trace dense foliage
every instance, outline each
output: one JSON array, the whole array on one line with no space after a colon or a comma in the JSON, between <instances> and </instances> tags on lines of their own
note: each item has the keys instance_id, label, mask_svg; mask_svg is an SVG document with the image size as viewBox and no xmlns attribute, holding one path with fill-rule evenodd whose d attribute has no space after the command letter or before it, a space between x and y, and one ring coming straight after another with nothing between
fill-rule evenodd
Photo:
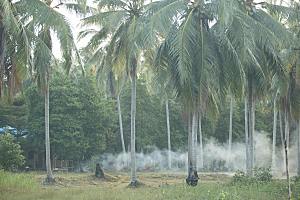
<instances>
[{"instance_id":1,"label":"dense foliage","mask_svg":"<svg viewBox=\"0 0 300 200\"><path fill-rule=\"evenodd\" d=\"M57 73L53 78L50 84L50 121L51 127L50 131L53 156L58 159L74 160L79 161L88 159L95 155L99 155L103 153L117 153L121 152L121 143L119 135L119 127L117 119L116 106L116 101L112 98L105 95L99 88L96 83L95 78L79 76L75 78L64 76ZM44 142L44 112L43 97L37 87L32 85L25 90L24 97L19 97L11 104L5 103L1 104L3 112L1 112L1 127L8 125L17 128L18 131L24 130L28 131L27 136L19 139L25 152L43 152L45 148ZM164 102L155 94L151 93L147 87L147 83L142 77L138 80L137 87L137 151L150 149L154 146L163 149L167 148L167 137L166 116ZM171 143L174 151L186 149L187 139L187 129L186 120L182 110L182 106L175 99L170 102ZM219 143L227 143L227 132L229 125L229 113L228 106L221 110L219 117L214 119L204 116L203 123L203 129L204 141L212 137L217 139ZM122 110L125 142L127 150L130 146L130 100L129 85L126 84L121 94L121 106ZM234 115L233 134L233 140L236 142L243 142L244 138L244 128L243 107L240 102L236 102ZM271 132L269 124L272 120L271 111L271 107L265 107L257 111L258 122L255 129L259 131Z\"/></svg>"},{"instance_id":2,"label":"dense foliage","mask_svg":"<svg viewBox=\"0 0 300 200\"><path fill-rule=\"evenodd\" d=\"M21 149L21 146L16 142L14 137L10 134L9 133L5 133L0 135L0 169L9 170L16 170L23 166L25 159L23 155L22 156L23 152Z\"/></svg>"}]
</instances>

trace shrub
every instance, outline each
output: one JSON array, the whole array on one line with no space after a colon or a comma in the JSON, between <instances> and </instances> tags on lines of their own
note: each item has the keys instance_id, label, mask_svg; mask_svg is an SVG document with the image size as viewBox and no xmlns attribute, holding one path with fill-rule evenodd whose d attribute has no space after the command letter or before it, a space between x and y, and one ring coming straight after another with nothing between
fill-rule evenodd
<instances>
[{"instance_id":1,"label":"shrub","mask_svg":"<svg viewBox=\"0 0 300 200\"><path fill-rule=\"evenodd\" d=\"M23 153L19 144L15 143L14 138L11 134L7 133L0 135L0 167L5 170L9 170L12 171L17 169L23 165L24 163L24 156L21 154Z\"/></svg>"},{"instance_id":2,"label":"shrub","mask_svg":"<svg viewBox=\"0 0 300 200\"><path fill-rule=\"evenodd\" d=\"M244 172L239 170L235 173L233 177L233 181L232 181L234 184L239 183L248 185L247 184L261 183L270 182L272 181L272 177L271 170L270 168L253 168L254 176L252 177L248 175Z\"/></svg>"},{"instance_id":3,"label":"shrub","mask_svg":"<svg viewBox=\"0 0 300 200\"><path fill-rule=\"evenodd\" d=\"M254 176L257 181L262 182L270 182L272 181L272 177L271 170L270 168L265 168L259 167L261 168L254 168Z\"/></svg>"},{"instance_id":4,"label":"shrub","mask_svg":"<svg viewBox=\"0 0 300 200\"><path fill-rule=\"evenodd\" d=\"M233 183L246 183L248 182L250 178L245 172L239 170L237 171L236 172L233 177Z\"/></svg>"}]
</instances>

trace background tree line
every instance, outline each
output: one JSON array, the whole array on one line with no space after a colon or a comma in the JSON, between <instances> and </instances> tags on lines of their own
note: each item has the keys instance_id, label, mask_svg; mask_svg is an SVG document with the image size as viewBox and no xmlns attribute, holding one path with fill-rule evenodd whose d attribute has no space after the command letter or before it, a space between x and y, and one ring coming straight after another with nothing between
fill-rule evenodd
<instances>
[{"instance_id":1,"label":"background tree line","mask_svg":"<svg viewBox=\"0 0 300 200\"><path fill-rule=\"evenodd\" d=\"M95 76L78 76L70 77L56 73L50 83L50 124L54 127L50 131L51 136L52 158L63 160L73 160L77 162L86 161L95 155L99 155L103 153L119 153L122 151L117 114L116 99L110 97L105 94L105 89L97 87ZM24 137L20 134L15 135L15 139L21 146L27 159L31 158L34 153L42 153L40 159L42 159L45 150L43 129L44 131L44 110L42 97L37 87L29 82L24 92L14 99L12 103L2 102L0 105L1 112L0 117L0 127L10 126L16 128L19 132L26 131ZM137 120L136 124L137 134L137 151L141 151L148 146L154 146L160 149L168 149L167 138L166 115L163 100L149 89L147 81L141 76L137 82ZM172 151L186 150L187 140L187 125L184 120L185 117L183 113L182 106L174 99L170 101L170 118ZM223 144L228 142L227 131L229 127L229 107L222 107L220 114L217 118L203 117L203 128L204 141L214 137L219 143ZM129 94L130 86L126 84L121 96L121 107L123 112L124 136L127 152L130 148L130 96ZM233 104L235 109L233 117L233 141L244 143L244 122L243 103L237 102ZM257 109L257 119L256 131L265 131L271 139L272 106L267 104L262 104L260 109ZM228 98L225 102L229 102Z\"/></svg>"}]
</instances>

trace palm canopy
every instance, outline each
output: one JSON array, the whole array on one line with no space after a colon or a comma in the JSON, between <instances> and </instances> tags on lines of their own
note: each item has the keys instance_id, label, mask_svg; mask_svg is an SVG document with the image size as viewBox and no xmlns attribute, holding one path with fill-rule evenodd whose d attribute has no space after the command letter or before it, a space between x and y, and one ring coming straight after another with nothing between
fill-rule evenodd
<instances>
[{"instance_id":1,"label":"palm canopy","mask_svg":"<svg viewBox=\"0 0 300 200\"><path fill-rule=\"evenodd\" d=\"M300 30L298 26L300 19L299 13L300 7L299 3L295 2L289 7L280 5L265 4L266 9L275 17L280 21L286 25L287 29L293 33L293 43L281 52L281 59L286 69L285 81L282 81L275 78L273 82L274 87L278 88L280 96L280 108L289 115L295 119L300 119L300 112L299 108L300 102L300 97L299 93L300 89L300 62L299 58L300 52L299 44Z\"/></svg>"},{"instance_id":2,"label":"palm canopy","mask_svg":"<svg viewBox=\"0 0 300 200\"><path fill-rule=\"evenodd\" d=\"M223 95L225 87L230 83L235 84L238 89L238 83L242 82L243 78L243 69L238 54L225 34L221 34L226 28L221 29L220 23L227 26L228 21L223 14L225 8L230 10L229 6L222 1L214 1L207 3L200 1L188 5L182 1L170 1L168 6L159 6L162 8L153 15L154 18L158 17L163 19L162 24L154 25L157 30L162 32L162 35L166 35L165 39L158 49L156 59L157 65L164 66L168 70L178 94L182 97L185 104L193 109L200 105L203 107L211 104L210 108L216 108L218 96ZM170 28L161 28L166 26L169 22ZM222 53L226 51L226 56ZM181 5L177 7L172 5ZM153 20L150 16L150 22ZM169 15L173 12L173 16ZM240 74L234 76L236 73Z\"/></svg>"},{"instance_id":3,"label":"palm canopy","mask_svg":"<svg viewBox=\"0 0 300 200\"><path fill-rule=\"evenodd\" d=\"M21 22L24 24L26 33L30 44L30 47L34 53L32 55L34 65L33 66L32 71L37 79L39 85L43 86L46 77L49 76L50 70L51 65L58 63L52 52L52 36L56 35L59 43L65 69L68 74L72 65L72 60L74 57L78 58L77 48L74 42L73 34L71 29L69 23L63 14L58 11L56 6L51 5L52 1L30 0L21 0L16 2L16 6L20 13Z\"/></svg>"},{"instance_id":4,"label":"palm canopy","mask_svg":"<svg viewBox=\"0 0 300 200\"><path fill-rule=\"evenodd\" d=\"M262 93L275 73L280 74L284 73L279 56L279 50L288 45L291 40L290 33L285 28L262 9L253 4L234 0L226 1L211 1L209 4L202 1L196 1L188 6L184 1L174 0L172 1L161 1L166 4L159 7L161 8L155 13L150 21L156 29L164 34L161 35L174 34L169 38L178 38L165 43L162 47L170 47L169 54L175 56L174 61L177 66L174 77L179 78L182 84L188 81L189 89L185 88L184 91L190 91L185 96L193 97L199 90L200 80L200 76L205 77L205 66L209 71L221 74L221 76L216 76L223 87L219 88L218 90L229 88L238 96L241 96L241 86L246 78L254 77L255 84L257 93ZM161 18L160 22L154 25L153 21L157 18ZM198 78L189 79L197 74ZM193 69L199 71L198 75ZM239 71L239 75L235 74Z\"/></svg>"},{"instance_id":5,"label":"palm canopy","mask_svg":"<svg viewBox=\"0 0 300 200\"><path fill-rule=\"evenodd\" d=\"M20 11L16 5L17 3L6 0L0 1L0 84L1 82L0 90L0 97L4 95L4 90L6 90L10 97L21 86L22 80L26 75L26 66L29 62L29 44L25 29L23 25L20 20Z\"/></svg>"},{"instance_id":6,"label":"palm canopy","mask_svg":"<svg viewBox=\"0 0 300 200\"><path fill-rule=\"evenodd\" d=\"M101 62L102 69L109 69L112 65L114 73L118 76L125 71L129 74L130 68L130 59L133 57L139 58L140 54L140 50L138 47L139 40L140 28L143 24L142 16L144 11L144 1L140 1L100 0L94 2L97 3L97 9L93 10L91 16L87 17L83 19L83 26L97 26L101 30L93 29L88 29L80 33L80 38L88 35L92 35L84 51L91 52L93 56L88 60L88 64L96 64L99 60L99 56L103 55L102 64Z\"/></svg>"}]
</instances>

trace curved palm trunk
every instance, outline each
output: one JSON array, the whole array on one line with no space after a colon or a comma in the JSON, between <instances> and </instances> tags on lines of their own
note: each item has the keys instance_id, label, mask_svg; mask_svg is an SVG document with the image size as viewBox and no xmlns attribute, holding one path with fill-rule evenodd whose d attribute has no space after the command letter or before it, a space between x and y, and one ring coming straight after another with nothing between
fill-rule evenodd
<instances>
[{"instance_id":1,"label":"curved palm trunk","mask_svg":"<svg viewBox=\"0 0 300 200\"><path fill-rule=\"evenodd\" d=\"M201 123L202 117L201 112L199 112L198 127L199 125L199 169L203 169L204 165L204 161L203 148L203 142L202 127L202 121Z\"/></svg>"},{"instance_id":2,"label":"curved palm trunk","mask_svg":"<svg viewBox=\"0 0 300 200\"><path fill-rule=\"evenodd\" d=\"M167 126L168 142L168 168L171 169L171 143L170 128L169 113L169 106L168 101L167 99L165 103L166 109L166 114L167 122Z\"/></svg>"},{"instance_id":3,"label":"curved palm trunk","mask_svg":"<svg viewBox=\"0 0 300 200\"><path fill-rule=\"evenodd\" d=\"M5 51L5 31L4 26L1 20L2 18L1 13L0 16L0 99L3 95L4 83L3 84L4 78L4 67Z\"/></svg>"},{"instance_id":4,"label":"curved palm trunk","mask_svg":"<svg viewBox=\"0 0 300 200\"><path fill-rule=\"evenodd\" d=\"M136 168L135 143L135 126L136 108L136 68L137 62L135 58L134 58L132 62L131 77L131 180L130 185L132 186L136 186L137 184Z\"/></svg>"},{"instance_id":5,"label":"curved palm trunk","mask_svg":"<svg viewBox=\"0 0 300 200\"><path fill-rule=\"evenodd\" d=\"M273 130L272 147L272 161L271 165L272 167L272 171L274 172L276 168L276 137L277 121L277 117L276 100L276 96L274 100L273 111Z\"/></svg>"},{"instance_id":6,"label":"curved palm trunk","mask_svg":"<svg viewBox=\"0 0 300 200\"><path fill-rule=\"evenodd\" d=\"M121 138L122 150L124 155L126 154L126 150L125 145L123 132L122 117L121 109L120 100L120 95L117 96L117 100L118 114L119 118L120 134Z\"/></svg>"},{"instance_id":7,"label":"curved palm trunk","mask_svg":"<svg viewBox=\"0 0 300 200\"><path fill-rule=\"evenodd\" d=\"M44 90L45 98L45 139L46 157L46 166L47 174L46 181L49 182L53 182L54 179L51 168L50 148L50 144L49 129L49 84L48 75L46 75L45 82L45 92Z\"/></svg>"},{"instance_id":8,"label":"curved palm trunk","mask_svg":"<svg viewBox=\"0 0 300 200\"><path fill-rule=\"evenodd\" d=\"M233 98L231 95L230 102L230 115L229 130L228 148L227 163L228 166L230 166L231 159L229 158L231 158L232 144L232 128L233 112Z\"/></svg>"}]
</instances>

